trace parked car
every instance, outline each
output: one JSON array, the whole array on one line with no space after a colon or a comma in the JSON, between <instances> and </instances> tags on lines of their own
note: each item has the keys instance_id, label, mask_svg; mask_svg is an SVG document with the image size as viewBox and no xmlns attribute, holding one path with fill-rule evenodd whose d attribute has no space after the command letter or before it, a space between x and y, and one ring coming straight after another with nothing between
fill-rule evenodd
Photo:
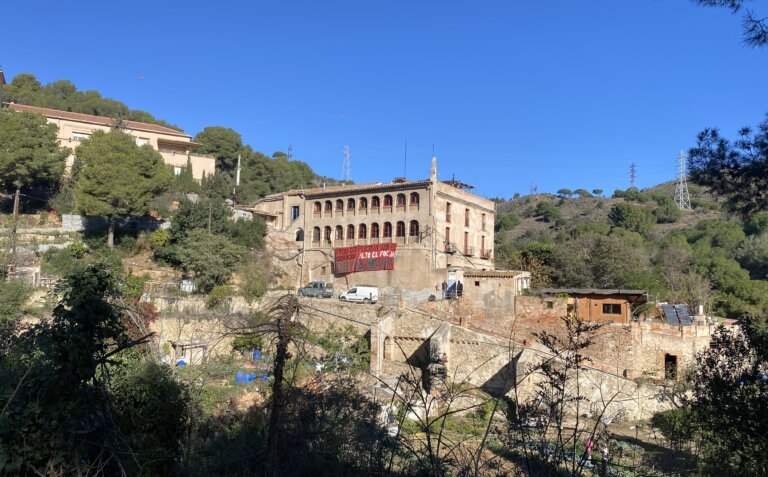
<instances>
[{"instance_id":1,"label":"parked car","mask_svg":"<svg viewBox=\"0 0 768 477\"><path fill-rule=\"evenodd\" d=\"M361 302L367 304L372 304L377 302L379 298L379 291L377 287L366 285L358 285L339 295L340 301Z\"/></svg>"},{"instance_id":2,"label":"parked car","mask_svg":"<svg viewBox=\"0 0 768 477\"><path fill-rule=\"evenodd\" d=\"M298 289L298 294L301 296L313 297L328 298L332 298L334 289L333 287L333 283L324 281L313 281L308 284L304 287Z\"/></svg>"}]
</instances>

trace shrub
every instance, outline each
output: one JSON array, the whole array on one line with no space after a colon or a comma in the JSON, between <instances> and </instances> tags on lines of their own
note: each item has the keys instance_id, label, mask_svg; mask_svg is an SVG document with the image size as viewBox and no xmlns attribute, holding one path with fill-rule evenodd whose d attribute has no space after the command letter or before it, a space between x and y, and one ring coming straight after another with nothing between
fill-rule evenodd
<instances>
[{"instance_id":1,"label":"shrub","mask_svg":"<svg viewBox=\"0 0 768 477\"><path fill-rule=\"evenodd\" d=\"M627 203L615 204L609 213L609 218L615 226L624 228L641 234L650 230L653 220L651 214L645 209Z\"/></svg>"},{"instance_id":2,"label":"shrub","mask_svg":"<svg viewBox=\"0 0 768 477\"><path fill-rule=\"evenodd\" d=\"M206 299L206 308L211 309L215 308L224 303L227 299L233 295L231 287L223 285L215 285L211 290L208 295Z\"/></svg>"},{"instance_id":3,"label":"shrub","mask_svg":"<svg viewBox=\"0 0 768 477\"><path fill-rule=\"evenodd\" d=\"M682 212L674 203L668 203L670 204L665 204L658 207L653 210L652 213L655 218L657 223L673 223L678 221L682 216Z\"/></svg>"},{"instance_id":4,"label":"shrub","mask_svg":"<svg viewBox=\"0 0 768 477\"><path fill-rule=\"evenodd\" d=\"M209 292L216 285L224 284L229 278L246 253L245 249L241 246L233 244L226 236L209 234L206 230L197 229L189 232L187 236L180 244L176 254L180 264L184 271L194 274L198 291L202 293Z\"/></svg>"},{"instance_id":5,"label":"shrub","mask_svg":"<svg viewBox=\"0 0 768 477\"><path fill-rule=\"evenodd\" d=\"M555 206L547 202L540 202L535 208L534 215L542 218L544 222L554 222L562 218L560 210Z\"/></svg>"}]
</instances>

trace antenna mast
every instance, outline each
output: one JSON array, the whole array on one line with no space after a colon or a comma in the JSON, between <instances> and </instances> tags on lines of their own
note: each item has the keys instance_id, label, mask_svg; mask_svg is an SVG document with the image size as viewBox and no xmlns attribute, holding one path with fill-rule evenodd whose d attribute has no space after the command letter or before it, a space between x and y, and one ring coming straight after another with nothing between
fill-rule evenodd
<instances>
[{"instance_id":1,"label":"antenna mast","mask_svg":"<svg viewBox=\"0 0 768 477\"><path fill-rule=\"evenodd\" d=\"M678 158L677 167L677 178L675 192L675 202L679 209L684 210L691 210L691 206L688 187L687 188L685 153L681 151Z\"/></svg>"},{"instance_id":2,"label":"antenna mast","mask_svg":"<svg viewBox=\"0 0 768 477\"><path fill-rule=\"evenodd\" d=\"M635 184L636 172L636 166L634 162L632 162L630 166L630 189L636 188Z\"/></svg>"},{"instance_id":3,"label":"antenna mast","mask_svg":"<svg viewBox=\"0 0 768 477\"><path fill-rule=\"evenodd\" d=\"M349 146L345 145L343 150L344 158L342 172L342 181L352 181L351 172L351 152Z\"/></svg>"},{"instance_id":4,"label":"antenna mast","mask_svg":"<svg viewBox=\"0 0 768 477\"><path fill-rule=\"evenodd\" d=\"M291 144L289 144L287 152L287 160L289 161L293 160L293 149Z\"/></svg>"}]
</instances>

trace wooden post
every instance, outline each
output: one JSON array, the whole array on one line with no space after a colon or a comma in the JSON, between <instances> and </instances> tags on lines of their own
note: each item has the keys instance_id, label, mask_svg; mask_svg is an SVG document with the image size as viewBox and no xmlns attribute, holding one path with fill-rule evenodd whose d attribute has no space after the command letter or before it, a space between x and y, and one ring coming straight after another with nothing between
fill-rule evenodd
<instances>
[{"instance_id":1,"label":"wooden post","mask_svg":"<svg viewBox=\"0 0 768 477\"><path fill-rule=\"evenodd\" d=\"M18 219L20 195L20 188L17 187L14 198L12 227L11 236L12 241L11 246L12 263L9 269L9 276L15 275L18 260L17 253L17 233Z\"/></svg>"}]
</instances>

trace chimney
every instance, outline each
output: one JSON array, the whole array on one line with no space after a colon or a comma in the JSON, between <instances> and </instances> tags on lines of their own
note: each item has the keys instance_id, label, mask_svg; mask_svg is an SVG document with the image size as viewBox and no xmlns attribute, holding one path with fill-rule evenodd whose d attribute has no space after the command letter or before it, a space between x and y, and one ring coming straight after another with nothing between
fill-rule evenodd
<instances>
[{"instance_id":1,"label":"chimney","mask_svg":"<svg viewBox=\"0 0 768 477\"><path fill-rule=\"evenodd\" d=\"M437 180L437 160L436 156L433 156L432 159L430 175L430 181L432 182L436 182Z\"/></svg>"}]
</instances>

